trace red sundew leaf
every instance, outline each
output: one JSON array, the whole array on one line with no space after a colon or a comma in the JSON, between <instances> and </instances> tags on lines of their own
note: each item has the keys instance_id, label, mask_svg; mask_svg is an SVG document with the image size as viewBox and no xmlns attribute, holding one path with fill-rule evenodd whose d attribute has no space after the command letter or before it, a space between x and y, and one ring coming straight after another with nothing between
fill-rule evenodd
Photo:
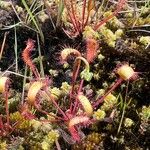
<instances>
[{"instance_id":1,"label":"red sundew leaf","mask_svg":"<svg viewBox=\"0 0 150 150\"><path fill-rule=\"evenodd\" d=\"M97 51L98 47L99 46L97 41L94 39L87 39L86 42L86 56L87 60L90 64L90 62L94 62L93 61L97 55Z\"/></svg>"}]
</instances>

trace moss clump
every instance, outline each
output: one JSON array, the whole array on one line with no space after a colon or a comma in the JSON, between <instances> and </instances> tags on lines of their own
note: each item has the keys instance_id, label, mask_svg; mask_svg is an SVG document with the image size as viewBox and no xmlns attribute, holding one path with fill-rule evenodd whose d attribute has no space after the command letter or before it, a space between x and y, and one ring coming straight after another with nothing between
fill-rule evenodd
<instances>
[{"instance_id":1,"label":"moss clump","mask_svg":"<svg viewBox=\"0 0 150 150\"><path fill-rule=\"evenodd\" d=\"M132 121L130 118L125 118L124 122L124 126L127 128L129 128L134 125L133 119Z\"/></svg>"},{"instance_id":2,"label":"moss clump","mask_svg":"<svg viewBox=\"0 0 150 150\"><path fill-rule=\"evenodd\" d=\"M44 138L43 142L41 144L42 149L44 150L48 150L52 149L53 145L54 144L57 139L58 141L59 135L59 134L57 130L51 130Z\"/></svg>"},{"instance_id":3,"label":"moss clump","mask_svg":"<svg viewBox=\"0 0 150 150\"><path fill-rule=\"evenodd\" d=\"M120 38L123 34L123 30L121 29L116 30L115 33L111 30L105 26L102 26L99 31L99 33L102 38L108 45L109 46L114 48L116 43L116 40Z\"/></svg>"},{"instance_id":4,"label":"moss clump","mask_svg":"<svg viewBox=\"0 0 150 150\"><path fill-rule=\"evenodd\" d=\"M43 124L39 121L34 119L30 121L30 124L34 130L35 131L37 131L42 125Z\"/></svg>"},{"instance_id":5,"label":"moss clump","mask_svg":"<svg viewBox=\"0 0 150 150\"><path fill-rule=\"evenodd\" d=\"M86 39L91 38L95 39L99 39L99 35L98 32L97 32L92 29L92 27L88 26L87 25L84 29L83 34L83 38Z\"/></svg>"},{"instance_id":6,"label":"moss clump","mask_svg":"<svg viewBox=\"0 0 150 150\"><path fill-rule=\"evenodd\" d=\"M148 121L150 118L150 106L146 107L147 106L143 106L142 111L140 114L141 120L145 122L149 122Z\"/></svg>"},{"instance_id":7,"label":"moss clump","mask_svg":"<svg viewBox=\"0 0 150 150\"><path fill-rule=\"evenodd\" d=\"M55 87L50 90L51 94L55 99L56 100L60 98L61 94L61 90L58 88Z\"/></svg>"},{"instance_id":8,"label":"moss clump","mask_svg":"<svg viewBox=\"0 0 150 150\"><path fill-rule=\"evenodd\" d=\"M5 1L1 0L0 2L0 6L2 9L11 10L12 9L11 6L11 2L7 1Z\"/></svg>"},{"instance_id":9,"label":"moss clump","mask_svg":"<svg viewBox=\"0 0 150 150\"><path fill-rule=\"evenodd\" d=\"M20 129L29 129L30 128L30 124L29 120L27 120L19 113L21 112L16 111L18 112L12 113L10 115L10 121L14 122L18 122L17 128Z\"/></svg>"},{"instance_id":10,"label":"moss clump","mask_svg":"<svg viewBox=\"0 0 150 150\"><path fill-rule=\"evenodd\" d=\"M115 106L117 103L117 99L114 95L110 93L107 97L106 95L106 99L105 97L104 102L102 106L101 105L101 110L107 111L112 109L114 106L115 108Z\"/></svg>"},{"instance_id":11,"label":"moss clump","mask_svg":"<svg viewBox=\"0 0 150 150\"><path fill-rule=\"evenodd\" d=\"M104 119L106 115L105 111L98 109L98 110L94 112L93 116L96 120L100 120L99 121Z\"/></svg>"},{"instance_id":12,"label":"moss clump","mask_svg":"<svg viewBox=\"0 0 150 150\"><path fill-rule=\"evenodd\" d=\"M101 134L93 132L94 133L92 133L87 136L87 140L96 144L100 144L99 143L102 139Z\"/></svg>"},{"instance_id":13,"label":"moss clump","mask_svg":"<svg viewBox=\"0 0 150 150\"><path fill-rule=\"evenodd\" d=\"M46 133L52 130L52 128L51 124L44 122L46 123L42 123L42 121L39 121L34 119L30 121L30 123L34 131L38 132L38 131Z\"/></svg>"},{"instance_id":14,"label":"moss clump","mask_svg":"<svg viewBox=\"0 0 150 150\"><path fill-rule=\"evenodd\" d=\"M62 94L67 95L65 94L69 94L69 92L71 88L71 87L67 82L63 82L61 86Z\"/></svg>"},{"instance_id":15,"label":"moss clump","mask_svg":"<svg viewBox=\"0 0 150 150\"><path fill-rule=\"evenodd\" d=\"M108 25L109 23L111 27L116 28L124 28L124 24L115 16L110 20L108 21ZM108 11L103 14L104 18L106 18L112 15L112 11Z\"/></svg>"},{"instance_id":16,"label":"moss clump","mask_svg":"<svg viewBox=\"0 0 150 150\"><path fill-rule=\"evenodd\" d=\"M1 141L0 139L0 150L7 150L7 145L6 141Z\"/></svg>"},{"instance_id":17,"label":"moss clump","mask_svg":"<svg viewBox=\"0 0 150 150\"><path fill-rule=\"evenodd\" d=\"M139 42L146 46L149 44L150 44L150 36L142 36L141 38L140 36Z\"/></svg>"},{"instance_id":18,"label":"moss clump","mask_svg":"<svg viewBox=\"0 0 150 150\"><path fill-rule=\"evenodd\" d=\"M80 149L89 150L93 150L98 149L99 146L101 141L102 141L102 139L101 134L94 132L90 134L89 134L86 139L81 142L81 143L73 145L72 149L75 150L82 150Z\"/></svg>"}]
</instances>

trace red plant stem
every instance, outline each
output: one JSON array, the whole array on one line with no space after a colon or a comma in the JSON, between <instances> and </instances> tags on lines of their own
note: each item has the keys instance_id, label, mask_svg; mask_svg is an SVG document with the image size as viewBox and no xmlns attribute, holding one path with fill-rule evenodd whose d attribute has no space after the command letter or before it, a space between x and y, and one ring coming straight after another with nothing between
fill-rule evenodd
<instances>
[{"instance_id":1,"label":"red plant stem","mask_svg":"<svg viewBox=\"0 0 150 150\"><path fill-rule=\"evenodd\" d=\"M75 23L68 9L68 14L71 21L74 27L75 31L79 32Z\"/></svg>"},{"instance_id":2,"label":"red plant stem","mask_svg":"<svg viewBox=\"0 0 150 150\"><path fill-rule=\"evenodd\" d=\"M70 18L76 32L77 30L78 34L79 32L78 28L76 24L72 18L71 14L68 13Z\"/></svg>"},{"instance_id":3,"label":"red plant stem","mask_svg":"<svg viewBox=\"0 0 150 150\"><path fill-rule=\"evenodd\" d=\"M106 23L106 22L114 17L116 13L114 12L113 14L103 20L98 24L94 27L95 32L97 30L98 30L99 27Z\"/></svg>"},{"instance_id":4,"label":"red plant stem","mask_svg":"<svg viewBox=\"0 0 150 150\"><path fill-rule=\"evenodd\" d=\"M83 5L82 18L82 32L84 28L84 24L85 14L86 4L86 0L84 0Z\"/></svg>"},{"instance_id":5,"label":"red plant stem","mask_svg":"<svg viewBox=\"0 0 150 150\"><path fill-rule=\"evenodd\" d=\"M33 70L32 68L31 70L34 74L37 79L40 79L40 75L36 68Z\"/></svg>"},{"instance_id":6,"label":"red plant stem","mask_svg":"<svg viewBox=\"0 0 150 150\"><path fill-rule=\"evenodd\" d=\"M84 24L84 28L87 24L89 19L90 12L88 12L86 20Z\"/></svg>"},{"instance_id":7,"label":"red plant stem","mask_svg":"<svg viewBox=\"0 0 150 150\"><path fill-rule=\"evenodd\" d=\"M78 98L76 96L74 107L72 113L74 114L75 113L77 108L78 108ZM80 95L79 94L82 90L83 85L84 81L83 78L80 83L79 90L78 88L78 93L76 94Z\"/></svg>"},{"instance_id":8,"label":"red plant stem","mask_svg":"<svg viewBox=\"0 0 150 150\"><path fill-rule=\"evenodd\" d=\"M68 128L69 131L74 140L78 142L80 141L80 137L78 132L75 126L72 126Z\"/></svg>"},{"instance_id":9,"label":"red plant stem","mask_svg":"<svg viewBox=\"0 0 150 150\"><path fill-rule=\"evenodd\" d=\"M106 23L107 22L115 16L117 15L117 14L122 8L126 1L127 0L120 0L117 5L117 6L116 10L112 13L113 14L109 16L103 20L98 23L94 28L95 31L99 29L99 27Z\"/></svg>"},{"instance_id":10,"label":"red plant stem","mask_svg":"<svg viewBox=\"0 0 150 150\"><path fill-rule=\"evenodd\" d=\"M73 0L71 0L71 7L73 18L75 22L76 26L78 32L80 33L80 30L78 22L75 15L75 11L73 5Z\"/></svg>"},{"instance_id":11,"label":"red plant stem","mask_svg":"<svg viewBox=\"0 0 150 150\"><path fill-rule=\"evenodd\" d=\"M70 10L67 5L66 0L64 0L64 3L67 9L68 14L71 21L76 32L77 31L79 33L77 26L75 22L75 20L73 20L71 13L69 10Z\"/></svg>"},{"instance_id":12,"label":"red plant stem","mask_svg":"<svg viewBox=\"0 0 150 150\"><path fill-rule=\"evenodd\" d=\"M45 91L48 96L49 96L50 100L51 102L52 100L52 102L61 114L63 115L64 119L64 120L68 120L68 118L66 114L64 113L55 100L48 91Z\"/></svg>"},{"instance_id":13,"label":"red plant stem","mask_svg":"<svg viewBox=\"0 0 150 150\"><path fill-rule=\"evenodd\" d=\"M90 13L94 6L93 7L94 3L94 0L89 0L88 2L87 11L87 15L86 20L84 24L84 28L87 24L89 19Z\"/></svg>"},{"instance_id":14,"label":"red plant stem","mask_svg":"<svg viewBox=\"0 0 150 150\"><path fill-rule=\"evenodd\" d=\"M70 109L72 113L73 106L72 97L70 97L70 106L69 111ZM70 96L71 96L71 95L70 94Z\"/></svg>"},{"instance_id":15,"label":"red plant stem","mask_svg":"<svg viewBox=\"0 0 150 150\"><path fill-rule=\"evenodd\" d=\"M4 131L4 126L1 114L0 117L0 130L3 131ZM0 131L0 133L1 133L1 132Z\"/></svg>"},{"instance_id":16,"label":"red plant stem","mask_svg":"<svg viewBox=\"0 0 150 150\"><path fill-rule=\"evenodd\" d=\"M74 67L73 72L72 83L72 87L71 94L73 94L74 90L74 85L76 81L79 71L80 67L80 63L78 64L77 65L77 69L76 66Z\"/></svg>"},{"instance_id":17,"label":"red plant stem","mask_svg":"<svg viewBox=\"0 0 150 150\"><path fill-rule=\"evenodd\" d=\"M7 125L10 126L10 120L9 121L8 88L6 87L4 94L5 95L5 109L6 109L6 116L7 116ZM8 84L8 83L5 83ZM6 86L7 86L7 85Z\"/></svg>"},{"instance_id":18,"label":"red plant stem","mask_svg":"<svg viewBox=\"0 0 150 150\"><path fill-rule=\"evenodd\" d=\"M75 64L73 71L72 84L71 88L72 86L71 90L70 95L70 102L71 104L70 105L70 109L72 113L73 102L72 104L72 98L74 94L74 86L79 72L81 62L80 64L80 61L77 65Z\"/></svg>"},{"instance_id":19,"label":"red plant stem","mask_svg":"<svg viewBox=\"0 0 150 150\"><path fill-rule=\"evenodd\" d=\"M113 91L115 89L122 83L123 79L121 78L119 78L116 82L110 89L111 90L108 90L106 94L96 101L96 103L94 103L93 107L95 108L96 107L101 103L103 102L107 95Z\"/></svg>"}]
</instances>

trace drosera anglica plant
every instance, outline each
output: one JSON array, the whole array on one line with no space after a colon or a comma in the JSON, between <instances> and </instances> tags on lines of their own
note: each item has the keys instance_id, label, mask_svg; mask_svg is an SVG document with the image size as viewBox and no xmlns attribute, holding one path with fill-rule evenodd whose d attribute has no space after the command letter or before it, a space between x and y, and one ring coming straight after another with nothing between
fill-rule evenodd
<instances>
[{"instance_id":1,"label":"drosera anglica plant","mask_svg":"<svg viewBox=\"0 0 150 150\"><path fill-rule=\"evenodd\" d=\"M31 26L31 30L22 30L22 22L2 28L10 33L5 46L6 50L3 54L1 61L1 70L6 70L7 64L12 63L10 70L15 72L9 76L12 80L16 79L16 82L11 84L14 89L9 90L10 95L9 100L10 116L18 114L18 100L22 99L22 105L26 100L27 107L21 105L21 114L23 119L28 118L27 122L36 121L45 126L50 126L59 131L58 134L63 136L64 140L60 139L58 141L63 149L70 149L72 144L74 144L77 140L82 147L74 149L105 149L106 147L109 149L135 149L135 147L139 149L146 149L148 144L147 136L148 134L148 122L142 120L136 112L141 111L143 104L147 104L149 95L149 73L148 58L147 49L139 43L138 38L133 36L134 33L141 37L143 31L127 32L132 27L126 21L127 19L125 15L128 13L134 14L131 19L135 20L137 14L141 12L138 7L146 1L129 1L124 11L120 11L118 19L124 23L124 37L117 38L110 49L110 41L106 39L101 31L104 27L102 26L95 32L89 36L79 35L77 32L78 37L64 38L61 28L63 28L73 34L72 24L67 21L54 31L51 24L49 24L50 20L48 19L43 22L37 19L38 26L41 26L46 39L45 44L38 40L39 31L37 34L37 46L34 42L37 51L41 46L43 58L36 50L37 58L32 58L36 55L33 50L29 55L33 63L37 67L40 74L39 79L35 76L31 69L27 64L24 69L17 55L20 54L20 45L27 36L31 37L32 31L35 26ZM49 137L52 138L51 133L48 137L48 132L42 132L46 129L39 128L40 132L31 129L39 125L35 124L24 130L18 128L21 124L17 125L14 131L10 129L6 136L1 136L0 145L4 143L6 149L47 149L57 149L55 145L50 148L50 141ZM114 64L120 61L127 61L137 66L140 71L144 73L138 81L123 80L121 87L116 89L105 97L103 103L99 105L94 109L93 104L103 96L103 94L96 94L99 89L104 88L106 93L112 82L115 83L115 79L120 78L118 73L117 77L110 71ZM113 13L118 0L97 0L92 1L97 5L90 4L88 9L89 13L88 25L93 29L94 24L98 23L98 21L112 14L105 15L110 9ZM81 48L77 48L81 54L81 56L76 55L72 53L65 59L69 63L64 63L62 67L57 60L60 58L55 58L59 47L59 43L76 43ZM74 61L77 57L83 57L90 64L90 72L94 74L91 81L89 77L83 61L81 62L75 83L73 93L70 100L70 93L72 86L70 79L71 75L77 70L72 68ZM31 7L32 14L35 14L35 20L40 13L47 13L43 4L43 0L37 1L30 0L30 4L26 3ZM5 99L3 94L1 94L0 104L2 133L6 134L6 126ZM97 57L95 51L89 50L89 54L86 48L88 39L97 41L100 46L101 54ZM84 1L78 0L76 5L75 12L77 9L77 20L83 20L86 22L87 14L87 9L85 9L85 15L84 20L82 17L82 6ZM49 74L49 69L56 71L53 76L51 73L50 75L53 80L52 84L40 85L44 81L46 77L44 73ZM112 24L115 17L103 25L114 33L119 27ZM132 128L128 128L123 125L125 118L131 118L135 123ZM56 17L59 7L57 4L58 0L51 1L52 8ZM15 34L22 38L15 38L15 56L13 52L13 43L12 31L15 27ZM66 116L70 116L65 120L61 120L65 118L52 101L54 99ZM26 15L27 11L23 8L23 13L20 19L24 21L22 17L26 16L29 23L31 19L31 15ZM24 77L23 90L20 94L22 82L18 82ZM68 123L74 120L79 124L74 124L70 127ZM43 71L38 61L44 62L44 69ZM18 74L25 70L23 77L15 76ZM34 88L35 82L40 82L38 89ZM18 0L13 4L16 9L16 4L23 6ZM10 125L20 120L12 120L10 117ZM83 117L89 117L89 122L84 120ZM113 98L111 94L117 95L117 100ZM87 134L93 134L90 141ZM59 129L61 129L67 134L64 136ZM86 25L83 30L89 32ZM29 95L33 96L30 104ZM72 111L69 110L72 101ZM101 143L98 137L103 137ZM100 136L91 133L97 132ZM137 30L145 28L140 26ZM66 136L71 142L65 140ZM91 1L86 0L86 5ZM57 87L60 91L60 95L58 94ZM58 21L52 15L54 21ZM42 114L40 109L46 112ZM120 98L125 95L126 99ZM29 86L25 87L27 81ZM94 117L96 123L92 122ZM93 125L87 126L90 122ZM64 0L59 0L59 2L64 2ZM40 3L40 5L36 5L36 2ZM78 65L80 60L76 60ZM53 114L54 117L51 116L47 114ZM61 86L64 81L65 85ZM32 95L33 90L36 92ZM143 132L139 131L140 127ZM128 56L128 48L130 49ZM4 17L5 13L0 18ZM19 20L16 17L15 21ZM1 76L6 76L6 73ZM137 106L138 103L138 110L136 110ZM70 132L69 128L73 129ZM35 40L35 33L33 36ZM135 50L134 55L132 52ZM137 58L138 53L140 56ZM39 107L37 109L35 105ZM17 99L17 104L15 103Z\"/></svg>"},{"instance_id":2,"label":"drosera anglica plant","mask_svg":"<svg viewBox=\"0 0 150 150\"><path fill-rule=\"evenodd\" d=\"M92 78L93 74L94 73L90 72L90 66L88 60L83 57L77 57L74 62L73 70L73 74L72 79L73 83L75 83L79 72L79 67L80 69L81 62L83 62L85 67L84 69L80 74L80 75L83 80L90 81Z\"/></svg>"},{"instance_id":3,"label":"drosera anglica plant","mask_svg":"<svg viewBox=\"0 0 150 150\"><path fill-rule=\"evenodd\" d=\"M83 80L90 81L92 77L92 72L91 74L90 69L89 62L83 57L80 56L75 58L75 66L73 71L76 76L74 79L74 83L76 82L79 71L76 68L78 65L80 70L80 65L82 61L85 65L85 67L83 71L82 70L80 74L81 80L78 89L73 89L73 90L70 101L70 105L64 109L59 106L56 99L52 95L48 88L50 85L48 84L49 78L48 80L44 79L40 79L39 77L35 76L35 81L30 84L27 95L27 103L30 105L35 107L38 111L54 118L56 119L52 120L57 123L63 123L70 133L74 141L80 141L81 139L79 132L79 128L82 127L86 126L94 122L96 120L92 118L93 114L93 107L89 99L82 92L83 84ZM116 69L116 72L120 77L122 81L131 80L136 74L132 68L127 64L124 64ZM57 116L56 114L52 115L51 113L41 109L42 97L46 99L46 100L54 105L56 110L58 111ZM30 62L24 60L27 65L31 68L31 71L34 71L33 66L29 63L32 63L32 59L30 59ZM71 55L73 53L69 53L64 57L67 61L67 57ZM116 88L116 84L111 90ZM108 96L107 92L104 96ZM51 122L53 122L51 120L47 120ZM35 65L34 68L36 68ZM118 82L117 85L119 85Z\"/></svg>"},{"instance_id":4,"label":"drosera anglica plant","mask_svg":"<svg viewBox=\"0 0 150 150\"><path fill-rule=\"evenodd\" d=\"M10 79L8 77L4 76L3 76L1 77L0 78L0 93L4 93L6 90L7 87L8 89L8 84Z\"/></svg>"},{"instance_id":5,"label":"drosera anglica plant","mask_svg":"<svg viewBox=\"0 0 150 150\"><path fill-rule=\"evenodd\" d=\"M54 118L56 118L52 121L57 122L63 121L66 125L72 136L73 140L78 141L80 140L80 136L78 133L78 129L77 125L80 126L87 124L87 121L90 122L90 120L89 116L92 116L93 112L92 106L87 98L80 93L77 98L73 97L72 96L70 107L69 105L70 108L64 111L63 111L57 103L57 101L53 95L52 97L52 95L48 88L48 80L44 79L36 78L36 82L35 80L31 85L28 90L27 97L27 103L30 105L34 106L38 111ZM43 97L48 100L46 101L52 103L58 111L58 115L53 115L50 113L46 112L46 111L41 109L41 105L40 105L42 101L41 100L42 96ZM60 56L66 56L61 58L65 60L66 60L68 56L70 56L75 50L75 54L79 55L80 57L80 52L76 51L78 50L73 49L67 53L68 49L63 50L63 55ZM81 59L85 64L85 69L89 74L89 65L87 61L83 58L77 57L77 58L76 62L78 60L80 64ZM24 61L31 69L31 71L35 71L35 65L33 68L32 60L28 61L27 62L25 58ZM74 104L73 99L77 99L75 101L75 108L76 109L72 110L73 102ZM83 109L79 114L78 112L78 111L83 108ZM72 120L78 120L78 122L76 123ZM79 107L79 102L82 106L82 108ZM83 79L85 78L84 76ZM24 114L25 116L25 111ZM69 121L69 125L68 123Z\"/></svg>"},{"instance_id":6,"label":"drosera anglica plant","mask_svg":"<svg viewBox=\"0 0 150 150\"><path fill-rule=\"evenodd\" d=\"M28 91L27 98L27 102L32 105L37 105L35 104L36 102L36 98L39 92L44 86L43 82L39 81L36 81L32 83Z\"/></svg>"},{"instance_id":7,"label":"drosera anglica plant","mask_svg":"<svg viewBox=\"0 0 150 150\"><path fill-rule=\"evenodd\" d=\"M128 64L124 64L120 66L118 66L118 69L117 67L116 72L120 77L121 78L126 81L129 80L133 80L137 78L138 77L137 72L134 71L132 67L131 68Z\"/></svg>"},{"instance_id":8,"label":"drosera anglica plant","mask_svg":"<svg viewBox=\"0 0 150 150\"><path fill-rule=\"evenodd\" d=\"M70 109L74 113L76 112L76 108L77 109L79 104L78 101L82 104L83 108L86 108L86 105L88 105L88 109L92 110L89 108L91 108L89 100L85 97L81 97L80 97L80 93L81 94L84 82L84 80L89 82L92 78L93 74L94 73L90 72L90 66L87 60L83 57L77 57L75 60L73 68L72 84L72 88L70 94L71 92L70 98L70 102L72 98L72 97L75 93L74 87L75 85L76 79L77 81L77 76L78 76L81 63L82 62L83 62L85 66L84 70L80 73L81 80L77 91L77 97L75 98L74 107L72 110L72 106L73 106L72 102L71 101ZM83 102L78 99L81 98L85 99L83 98L85 98L86 102L85 103L81 103Z\"/></svg>"},{"instance_id":9,"label":"drosera anglica plant","mask_svg":"<svg viewBox=\"0 0 150 150\"><path fill-rule=\"evenodd\" d=\"M86 125L88 121L90 124L90 117L93 113L92 105L90 103L88 99L84 96L80 94L78 97L80 103L82 104L84 112L77 115L75 114L77 113L72 113L69 109L64 112L59 106L54 98L54 97L51 96L50 93L45 90L44 90L40 92L42 86L40 82L36 82L31 85L31 90L30 87L27 95L28 100L27 102L32 105L35 106L36 109L42 113L43 113L54 118L55 118L54 122L56 121L57 122L64 121L64 122L67 126L72 136L73 140L78 141L80 141L80 136L78 134L78 127L77 129L76 125L83 126L81 125ZM41 96L48 95L46 96L49 102L50 101L51 101L62 116L58 116L54 115L43 110L41 110L40 106L40 102L39 104L35 104L38 102L37 96L37 94L39 98L39 94L41 93ZM82 101L85 100L86 98L86 101ZM42 93L45 92L45 94ZM78 112L78 110L75 111ZM77 121L78 119L78 122L75 122ZM38 86L36 86L37 84ZM36 88L38 87L38 89ZM76 121L74 121L75 119Z\"/></svg>"},{"instance_id":10,"label":"drosera anglica plant","mask_svg":"<svg viewBox=\"0 0 150 150\"><path fill-rule=\"evenodd\" d=\"M137 77L137 73L127 64L124 64L118 67L117 66L116 72L120 77L117 81L104 96L103 96L92 104L90 101L83 92L83 84L84 80L89 82L92 78L93 74L94 73L90 72L90 67L89 63L86 58L82 57L80 52L78 50L74 49L67 49L67 48L63 50L61 54L61 58L63 61L67 61L68 57L72 55L72 54L76 56L74 64L73 69L72 83L70 93L68 93L67 99L69 99L69 101L68 106L61 108L58 102L49 89L50 84L48 84L49 78L47 81L46 78L42 79L38 77L37 78L35 74L35 81L31 85L28 90L27 97L27 101L28 105L34 106L36 110L44 114L53 118L52 120L48 120L46 121L57 123L57 125L62 124L67 128L70 133L72 138L75 142L79 142L81 140L81 136L79 132L80 128L80 127L84 127L95 122L96 120L93 116L93 111L99 104L103 102L108 95L109 94L119 85L124 81L128 81ZM57 114L51 114L54 112L48 112L44 110L42 110L42 98L44 98L48 103L52 104L57 112ZM80 78L81 78L80 82L76 82L80 69L81 64L82 62L85 66L83 70L80 74ZM31 71L35 71L34 70L28 62L24 60L31 69ZM30 58L30 62L32 63L32 61ZM36 68L35 65L34 68Z\"/></svg>"}]
</instances>

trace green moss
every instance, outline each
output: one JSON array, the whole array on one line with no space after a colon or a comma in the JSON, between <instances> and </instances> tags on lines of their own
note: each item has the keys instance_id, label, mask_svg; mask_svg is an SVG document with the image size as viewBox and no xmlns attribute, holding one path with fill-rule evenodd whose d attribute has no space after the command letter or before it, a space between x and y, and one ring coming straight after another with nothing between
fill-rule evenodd
<instances>
[{"instance_id":1,"label":"green moss","mask_svg":"<svg viewBox=\"0 0 150 150\"><path fill-rule=\"evenodd\" d=\"M107 111L112 109L112 108L116 106L117 102L117 98L112 94L110 94L112 93L108 94L104 100L104 102L101 107L101 110Z\"/></svg>"},{"instance_id":2,"label":"green moss","mask_svg":"<svg viewBox=\"0 0 150 150\"><path fill-rule=\"evenodd\" d=\"M98 109L98 110L94 112L93 116L96 120L100 120L99 121L104 119L106 115L105 111Z\"/></svg>"},{"instance_id":3,"label":"green moss","mask_svg":"<svg viewBox=\"0 0 150 150\"><path fill-rule=\"evenodd\" d=\"M140 116L142 121L147 122L150 118L150 106L147 107L145 106L142 107L142 113L141 111Z\"/></svg>"},{"instance_id":4,"label":"green moss","mask_svg":"<svg viewBox=\"0 0 150 150\"><path fill-rule=\"evenodd\" d=\"M108 46L113 47L115 47L116 40L122 37L123 33L123 30L121 29L116 30L115 33L111 30L105 26L102 26L99 30L99 34L102 38L108 45Z\"/></svg>"},{"instance_id":5,"label":"green moss","mask_svg":"<svg viewBox=\"0 0 150 150\"><path fill-rule=\"evenodd\" d=\"M33 119L33 120L30 121L30 124L34 130L34 131L39 132L47 133L48 132L52 130L52 125L50 123L46 122L44 122L46 123L42 122L42 118L41 121Z\"/></svg>"},{"instance_id":6,"label":"green moss","mask_svg":"<svg viewBox=\"0 0 150 150\"><path fill-rule=\"evenodd\" d=\"M5 1L1 0L0 3L0 8L8 10L11 10L12 9L11 4L11 2L7 1Z\"/></svg>"},{"instance_id":7,"label":"green moss","mask_svg":"<svg viewBox=\"0 0 150 150\"><path fill-rule=\"evenodd\" d=\"M58 88L55 87L50 90L51 94L56 100L60 98L61 94L61 90Z\"/></svg>"},{"instance_id":8,"label":"green moss","mask_svg":"<svg viewBox=\"0 0 150 150\"><path fill-rule=\"evenodd\" d=\"M71 86L66 82L62 82L61 88L62 92L64 95L69 94L69 92L71 88Z\"/></svg>"},{"instance_id":9,"label":"green moss","mask_svg":"<svg viewBox=\"0 0 150 150\"><path fill-rule=\"evenodd\" d=\"M134 125L134 124L133 120L129 118L125 118L124 122L124 126L127 128L129 128Z\"/></svg>"},{"instance_id":10,"label":"green moss","mask_svg":"<svg viewBox=\"0 0 150 150\"><path fill-rule=\"evenodd\" d=\"M24 119L22 115L21 116L20 112L16 111L18 112L12 113L10 115L10 121L13 122L18 122L17 128L20 129L29 129L30 128L30 124L29 120Z\"/></svg>"},{"instance_id":11,"label":"green moss","mask_svg":"<svg viewBox=\"0 0 150 150\"><path fill-rule=\"evenodd\" d=\"M139 42L146 46L149 44L150 44L150 36L142 36L141 38L140 36Z\"/></svg>"},{"instance_id":12,"label":"green moss","mask_svg":"<svg viewBox=\"0 0 150 150\"><path fill-rule=\"evenodd\" d=\"M56 140L58 140L59 136L59 134L57 130L51 130L44 138L44 139L41 144L41 146L43 150L47 150L52 149L53 146Z\"/></svg>"},{"instance_id":13,"label":"green moss","mask_svg":"<svg viewBox=\"0 0 150 150\"><path fill-rule=\"evenodd\" d=\"M81 143L77 144L76 144L71 148L74 150L82 150L80 149L87 150L95 150L97 146L98 147L100 144L100 143L102 140L101 134L94 132L93 132L87 136Z\"/></svg>"},{"instance_id":14,"label":"green moss","mask_svg":"<svg viewBox=\"0 0 150 150\"><path fill-rule=\"evenodd\" d=\"M124 28L124 24L115 16L110 20L108 21L108 25L109 23L111 27L116 28ZM106 18L112 15L112 11L108 11L103 14L104 18Z\"/></svg>"},{"instance_id":15,"label":"green moss","mask_svg":"<svg viewBox=\"0 0 150 150\"><path fill-rule=\"evenodd\" d=\"M7 150L7 145L6 141L1 141L0 139L0 150Z\"/></svg>"},{"instance_id":16,"label":"green moss","mask_svg":"<svg viewBox=\"0 0 150 150\"><path fill-rule=\"evenodd\" d=\"M94 31L91 26L86 26L84 29L84 30L82 34L83 34L83 38L86 39L90 38L95 39L99 39L99 35L98 32Z\"/></svg>"}]
</instances>

